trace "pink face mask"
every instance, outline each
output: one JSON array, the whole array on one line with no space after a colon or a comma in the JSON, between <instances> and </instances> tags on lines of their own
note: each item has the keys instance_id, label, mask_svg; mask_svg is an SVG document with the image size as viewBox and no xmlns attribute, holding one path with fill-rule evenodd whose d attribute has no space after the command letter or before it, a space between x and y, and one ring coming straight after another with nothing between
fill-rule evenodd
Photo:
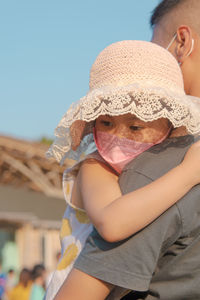
<instances>
[{"instance_id":1,"label":"pink face mask","mask_svg":"<svg viewBox=\"0 0 200 300\"><path fill-rule=\"evenodd\" d=\"M119 174L123 170L124 166L140 154L142 153L156 144L160 143L167 137L169 133L171 128L170 128L166 135L161 139L155 143L146 143L136 142L136 141L125 138L119 138L118 136L114 135L104 132L98 131L94 132L94 139L99 153L109 165L111 165Z\"/></svg>"}]
</instances>

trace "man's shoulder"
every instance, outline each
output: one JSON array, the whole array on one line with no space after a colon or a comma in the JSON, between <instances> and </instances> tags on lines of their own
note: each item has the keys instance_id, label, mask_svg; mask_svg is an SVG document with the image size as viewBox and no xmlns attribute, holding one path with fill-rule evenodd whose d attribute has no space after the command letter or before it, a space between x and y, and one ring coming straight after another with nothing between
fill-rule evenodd
<instances>
[{"instance_id":1,"label":"man's shoulder","mask_svg":"<svg viewBox=\"0 0 200 300\"><path fill-rule=\"evenodd\" d=\"M123 171L122 176L128 171L129 175L133 172L139 173L144 175L153 180L157 179L176 166L181 163L183 159L185 154L190 146L194 143L195 139L191 134L186 136L166 139L163 143L156 145L143 153L131 162L125 167Z\"/></svg>"}]
</instances>

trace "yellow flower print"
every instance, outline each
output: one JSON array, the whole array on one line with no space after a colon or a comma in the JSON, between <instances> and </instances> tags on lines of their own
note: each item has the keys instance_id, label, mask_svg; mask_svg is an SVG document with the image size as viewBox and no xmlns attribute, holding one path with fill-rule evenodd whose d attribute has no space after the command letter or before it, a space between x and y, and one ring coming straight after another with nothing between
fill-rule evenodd
<instances>
[{"instance_id":1,"label":"yellow flower print","mask_svg":"<svg viewBox=\"0 0 200 300\"><path fill-rule=\"evenodd\" d=\"M57 267L57 270L62 270L66 268L75 260L78 255L78 248L74 243L70 245L69 245L65 251L63 257L59 263Z\"/></svg>"},{"instance_id":2,"label":"yellow flower print","mask_svg":"<svg viewBox=\"0 0 200 300\"><path fill-rule=\"evenodd\" d=\"M69 220L66 218L65 217L62 221L61 231L60 232L60 236L61 240L66 236L68 236L72 234L72 230Z\"/></svg>"},{"instance_id":3,"label":"yellow flower print","mask_svg":"<svg viewBox=\"0 0 200 300\"><path fill-rule=\"evenodd\" d=\"M85 224L90 223L90 221L87 215L84 211L76 210L75 212L77 220L81 223Z\"/></svg>"}]
</instances>

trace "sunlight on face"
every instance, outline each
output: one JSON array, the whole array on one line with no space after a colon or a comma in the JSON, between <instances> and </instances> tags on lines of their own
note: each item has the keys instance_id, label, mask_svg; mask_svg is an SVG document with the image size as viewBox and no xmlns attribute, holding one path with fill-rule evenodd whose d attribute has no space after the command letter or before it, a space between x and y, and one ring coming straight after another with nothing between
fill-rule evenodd
<instances>
[{"instance_id":1,"label":"sunlight on face","mask_svg":"<svg viewBox=\"0 0 200 300\"><path fill-rule=\"evenodd\" d=\"M168 132L171 125L167 118L161 118L157 120L150 122L145 122L139 119L133 115L129 113L130 114L126 114L118 116L110 116L106 115L97 117L95 125L96 131L101 131L106 132L110 134L116 135L122 138L125 138L137 141L138 142L155 143L159 140Z\"/></svg>"}]
</instances>

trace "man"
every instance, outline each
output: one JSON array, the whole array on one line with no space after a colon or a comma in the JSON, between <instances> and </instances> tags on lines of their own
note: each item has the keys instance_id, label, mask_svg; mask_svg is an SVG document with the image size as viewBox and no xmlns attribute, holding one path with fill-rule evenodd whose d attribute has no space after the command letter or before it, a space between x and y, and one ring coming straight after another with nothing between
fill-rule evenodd
<instances>
[{"instance_id":1,"label":"man","mask_svg":"<svg viewBox=\"0 0 200 300\"><path fill-rule=\"evenodd\" d=\"M200 1L196 0L163 0L155 9L152 15L150 23L153 29L153 34L152 41L166 48L167 48L171 41L173 41L168 50L175 56L181 67L183 75L185 87L185 92L190 95L200 97L200 26ZM191 55L188 55L192 49Z\"/></svg>"},{"instance_id":2,"label":"man","mask_svg":"<svg viewBox=\"0 0 200 300\"><path fill-rule=\"evenodd\" d=\"M200 186L194 188L175 205L144 229L127 240L113 244L105 242L94 230L78 260L68 280L68 284L75 290L73 276L79 273L80 282L75 284L84 288L82 292L82 299L92 299L97 300L104 299L112 289L112 285L134 290L126 299L143 299L182 300L186 299L195 300L200 299L200 217ZM200 47L200 0L163 0L154 10L151 20L151 24L154 30L152 41L169 49L179 62L183 73L186 93L200 97ZM123 193L128 193L140 185L143 186L158 178L179 163L183 158L186 151L193 141L191 136L176 137L178 131L183 129L177 129L173 134L173 138L142 154L126 167L121 176L119 182ZM114 299L115 288L111 293L110 299ZM66 299L77 299L73 296Z\"/></svg>"}]
</instances>

